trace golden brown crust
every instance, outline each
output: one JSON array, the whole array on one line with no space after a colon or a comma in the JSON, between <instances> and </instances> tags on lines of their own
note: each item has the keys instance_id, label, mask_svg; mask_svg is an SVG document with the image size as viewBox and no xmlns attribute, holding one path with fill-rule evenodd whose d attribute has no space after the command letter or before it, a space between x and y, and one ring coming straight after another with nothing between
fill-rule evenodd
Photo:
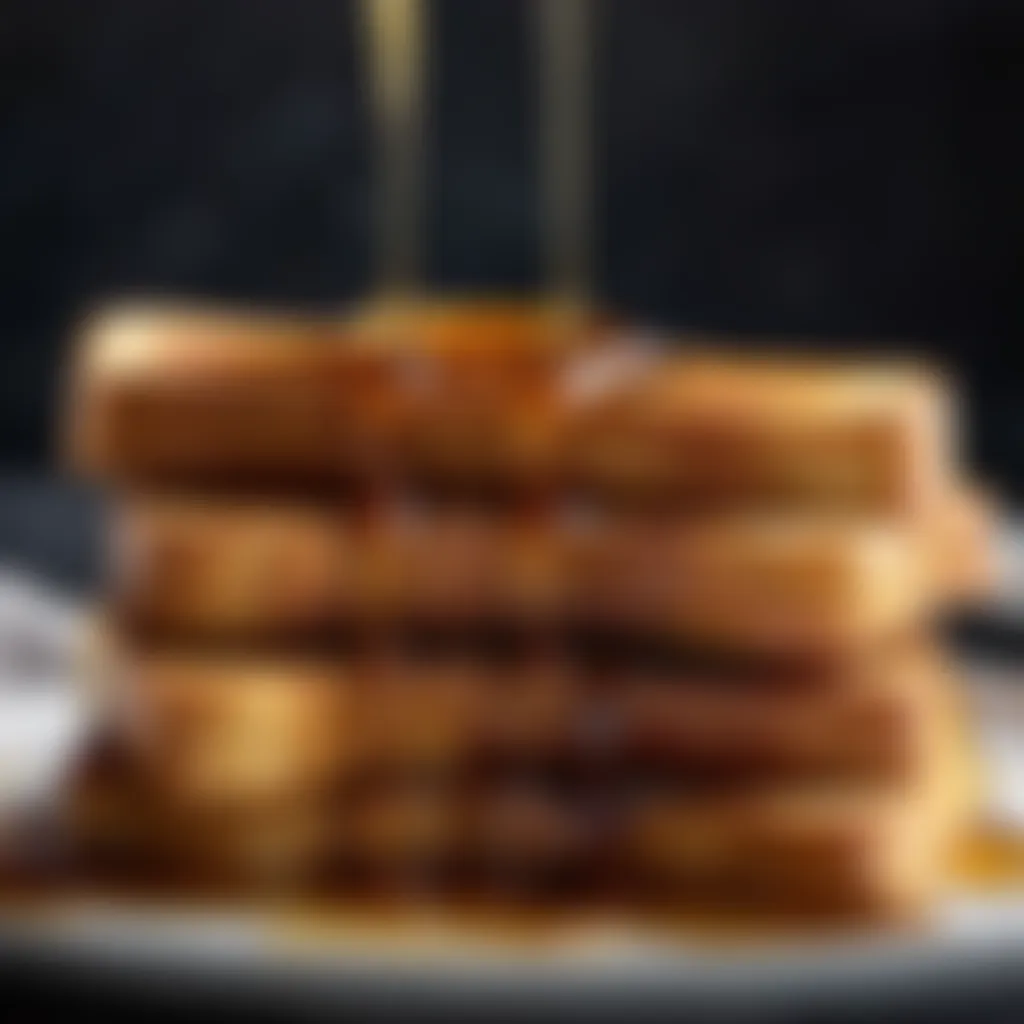
<instances>
[{"instance_id":1,"label":"golden brown crust","mask_svg":"<svg viewBox=\"0 0 1024 1024\"><path fill-rule=\"evenodd\" d=\"M765 679L752 672L746 679L725 681L711 674L687 673L622 679L610 698L623 739L622 762L681 779L762 784L772 779L895 780L919 774L922 760L933 755L937 734L948 729L950 693L948 670L934 652L914 646L885 653L850 671Z\"/></svg>"},{"instance_id":2,"label":"golden brown crust","mask_svg":"<svg viewBox=\"0 0 1024 1024\"><path fill-rule=\"evenodd\" d=\"M925 620L938 601L930 586L930 568L915 535L897 524L853 518L760 514L680 520L626 530L618 523L581 537L574 547L570 598L582 619L600 625L662 635L695 644L766 655L848 652L902 633Z\"/></svg>"},{"instance_id":3,"label":"golden brown crust","mask_svg":"<svg viewBox=\"0 0 1024 1024\"><path fill-rule=\"evenodd\" d=\"M369 618L384 622L407 622L448 626L499 624L536 626L551 622L560 614L564 568L561 562L561 541L553 516L512 510L443 509L393 509L371 519L361 537L361 591Z\"/></svg>"},{"instance_id":4,"label":"golden brown crust","mask_svg":"<svg viewBox=\"0 0 1024 1024\"><path fill-rule=\"evenodd\" d=\"M122 482L330 483L342 478L370 479L398 470L434 480L531 480L551 471L566 411L567 393L582 360L608 336L594 316L541 306L496 302L374 307L342 320L170 304L130 305L106 310L86 322L72 374L65 443L73 466L85 474Z\"/></svg>"},{"instance_id":5,"label":"golden brown crust","mask_svg":"<svg viewBox=\"0 0 1024 1024\"><path fill-rule=\"evenodd\" d=\"M121 619L146 636L154 638L246 640L260 642L277 639L328 638L341 610L353 598L356 570L351 531L341 517L313 506L279 503L192 499L135 499L121 504L112 527L112 597Z\"/></svg>"},{"instance_id":6,"label":"golden brown crust","mask_svg":"<svg viewBox=\"0 0 1024 1024\"><path fill-rule=\"evenodd\" d=\"M696 798L673 796L657 798L635 808L623 831L623 870L641 886L681 900L711 896L725 904L847 910L882 918L915 914L925 909L941 890L953 843L961 835L970 815L970 799L965 784L967 756L960 741L948 729L912 777L881 785L764 788Z\"/></svg>"},{"instance_id":7,"label":"golden brown crust","mask_svg":"<svg viewBox=\"0 0 1024 1024\"><path fill-rule=\"evenodd\" d=\"M321 883L327 877L334 860L335 842L332 807L321 801L311 800L251 808L226 814L223 808L169 806L159 801L160 793L149 790L130 767L123 766L103 777L81 773L71 780L66 798L65 834L79 872L89 880L166 889L170 887L192 895L211 885L226 891L245 893L281 884L306 886Z\"/></svg>"},{"instance_id":8,"label":"golden brown crust","mask_svg":"<svg viewBox=\"0 0 1024 1024\"><path fill-rule=\"evenodd\" d=\"M215 807L252 806L331 789L352 759L352 684L344 670L331 663L299 658L268 658L255 655L146 653L125 649L118 655L118 676L113 697L114 732L146 784L168 805Z\"/></svg>"},{"instance_id":9,"label":"golden brown crust","mask_svg":"<svg viewBox=\"0 0 1024 1024\"><path fill-rule=\"evenodd\" d=\"M719 506L753 503L810 504L913 513L931 507L944 496L953 465L953 425L948 395L934 374L917 368L882 364L834 363L686 353L578 410L566 450L567 475L606 497L643 497Z\"/></svg>"},{"instance_id":10,"label":"golden brown crust","mask_svg":"<svg viewBox=\"0 0 1024 1024\"><path fill-rule=\"evenodd\" d=\"M333 330L325 323L300 318L179 306L123 306L98 314L86 324L72 375L67 440L71 462L77 470L103 479L190 482L278 479L312 481L333 475L337 461L331 418L335 400L331 353L336 347L323 343Z\"/></svg>"},{"instance_id":11,"label":"golden brown crust","mask_svg":"<svg viewBox=\"0 0 1024 1024\"><path fill-rule=\"evenodd\" d=\"M936 512L931 527L919 531L869 520L771 514L718 516L643 522L622 518L585 530L553 509L454 509L393 506L368 516L295 503L189 499L134 499L123 504L113 528L113 600L125 620L143 635L159 638L272 640L329 637L340 627L407 624L468 628L499 625L542 629L578 616L605 616L605 624L721 644L838 645L863 639L858 630L887 632L911 624L922 614L981 594L991 575L991 510L971 491L961 488Z\"/></svg>"}]
</instances>

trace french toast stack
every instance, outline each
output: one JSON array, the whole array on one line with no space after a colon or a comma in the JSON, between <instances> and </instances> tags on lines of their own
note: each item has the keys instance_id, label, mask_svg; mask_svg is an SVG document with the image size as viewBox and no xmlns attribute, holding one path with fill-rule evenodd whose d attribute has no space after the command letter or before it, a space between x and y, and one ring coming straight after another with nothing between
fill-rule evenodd
<instances>
[{"instance_id":1,"label":"french toast stack","mask_svg":"<svg viewBox=\"0 0 1024 1024\"><path fill-rule=\"evenodd\" d=\"M689 352L657 356L620 329L567 310L485 304L372 307L337 323L178 309L122 309L92 322L74 371L69 435L74 464L113 492L102 702L103 736L75 786L72 828L90 865L197 886L339 888L351 894L425 894L498 903L537 898L627 901L631 906L804 910L886 917L922 910L939 889L945 858L970 809L971 779L951 665L930 634L939 616L985 589L987 508L957 476L951 400L935 377L918 368L795 362Z\"/></svg>"}]
</instances>

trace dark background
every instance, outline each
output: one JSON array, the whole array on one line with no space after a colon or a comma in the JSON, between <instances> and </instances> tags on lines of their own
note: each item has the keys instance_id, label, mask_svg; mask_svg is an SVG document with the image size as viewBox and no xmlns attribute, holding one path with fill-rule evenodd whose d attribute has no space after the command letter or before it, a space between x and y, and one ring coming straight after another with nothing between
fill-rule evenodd
<instances>
[{"instance_id":1,"label":"dark background","mask_svg":"<svg viewBox=\"0 0 1024 1024\"><path fill-rule=\"evenodd\" d=\"M1024 430L1018 348L1024 305L1017 279L1024 254L1024 159L1019 141L1024 110L1024 2L994 0L594 0L597 16L598 294L625 314L664 325L852 339L931 352L962 373L973 421L972 456L982 472L1010 492L1024 494ZM369 124L356 8L346 0L0 0L0 286L4 355L0 380L0 466L42 471L50 467L55 383L70 318L99 295L156 291L331 305L358 297L369 285ZM429 277L437 285L528 290L539 283L534 0L429 0L432 30Z\"/></svg>"}]
</instances>

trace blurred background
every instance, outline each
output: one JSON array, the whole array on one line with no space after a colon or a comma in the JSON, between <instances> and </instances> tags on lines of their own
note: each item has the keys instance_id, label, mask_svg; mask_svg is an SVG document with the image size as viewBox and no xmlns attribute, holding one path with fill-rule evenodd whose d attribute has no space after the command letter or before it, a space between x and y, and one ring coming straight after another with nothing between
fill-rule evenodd
<instances>
[{"instance_id":1,"label":"blurred background","mask_svg":"<svg viewBox=\"0 0 1024 1024\"><path fill-rule=\"evenodd\" d=\"M1024 493L1024 409L1018 348L1024 321L1024 293L1016 280L1024 263L1024 154L1018 138L1024 102L1024 4L1007 0L593 0L594 291L625 316L664 326L823 338L933 353L961 373L973 420L971 454L981 472L1011 494ZM1 0L0 5L0 308L3 312L4 371L0 376L0 466L24 475L51 471L57 374L71 317L97 297L142 291L333 306L358 298L371 286L371 134L365 38L352 0ZM537 10L534 0L428 0L428 26L425 278L444 288L531 291L542 284L538 182Z\"/></svg>"}]
</instances>

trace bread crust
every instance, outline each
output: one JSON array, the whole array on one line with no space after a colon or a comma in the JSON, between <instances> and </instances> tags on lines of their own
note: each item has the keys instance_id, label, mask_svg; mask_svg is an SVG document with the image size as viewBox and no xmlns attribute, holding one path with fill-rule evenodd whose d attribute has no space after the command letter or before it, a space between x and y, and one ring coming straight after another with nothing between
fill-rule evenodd
<instances>
[{"instance_id":1,"label":"bread crust","mask_svg":"<svg viewBox=\"0 0 1024 1024\"><path fill-rule=\"evenodd\" d=\"M264 805L334 790L352 757L352 681L344 670L332 662L295 656L279 657L225 653L152 652L123 647L117 657L117 676L111 696L112 732L144 784L164 807L238 808Z\"/></svg>"},{"instance_id":2,"label":"bread crust","mask_svg":"<svg viewBox=\"0 0 1024 1024\"><path fill-rule=\"evenodd\" d=\"M932 509L945 495L953 469L955 421L948 392L934 372L913 366L716 355L686 351L578 409L565 451L567 477L588 492L610 499L717 508L756 504L832 507L912 514Z\"/></svg>"},{"instance_id":3,"label":"bread crust","mask_svg":"<svg viewBox=\"0 0 1024 1024\"><path fill-rule=\"evenodd\" d=\"M574 616L595 627L663 637L694 645L764 656L845 654L903 633L925 622L942 601L932 591L929 559L916 534L895 523L857 518L746 514L645 523L630 529L617 522L580 537L572 552L570 600Z\"/></svg>"},{"instance_id":4,"label":"bread crust","mask_svg":"<svg viewBox=\"0 0 1024 1024\"><path fill-rule=\"evenodd\" d=\"M145 497L126 499L117 510L110 528L110 597L118 619L134 632L160 642L214 640L256 643L329 640L343 610L354 598L357 571L352 531L344 519L319 506L286 501L266 502L221 499Z\"/></svg>"}]
</instances>

